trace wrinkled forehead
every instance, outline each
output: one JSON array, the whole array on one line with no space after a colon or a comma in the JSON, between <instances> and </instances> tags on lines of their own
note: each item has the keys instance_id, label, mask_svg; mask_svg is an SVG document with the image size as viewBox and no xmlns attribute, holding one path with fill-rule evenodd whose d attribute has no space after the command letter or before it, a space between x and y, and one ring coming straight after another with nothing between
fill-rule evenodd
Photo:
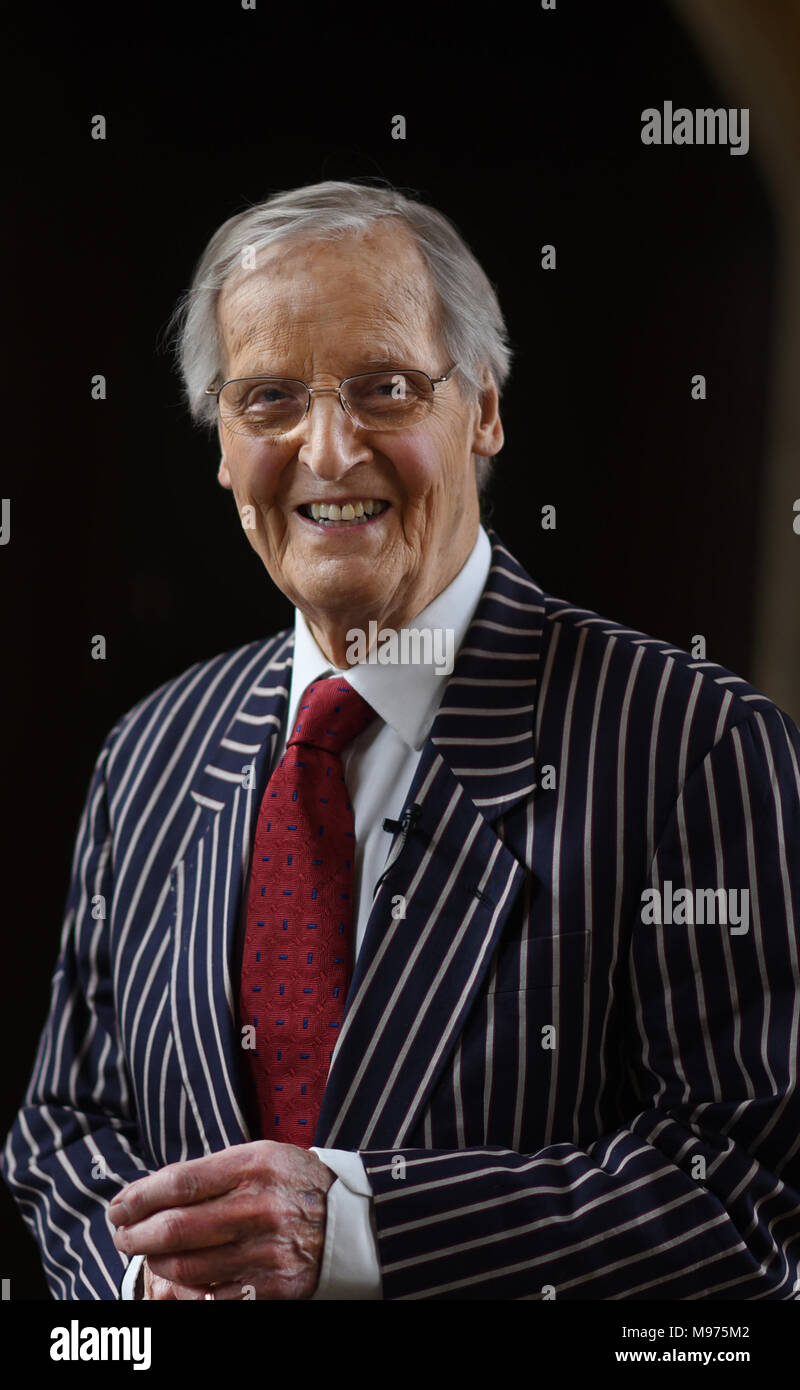
<instances>
[{"instance_id":1,"label":"wrinkled forehead","mask_svg":"<svg viewBox=\"0 0 800 1390\"><path fill-rule=\"evenodd\" d=\"M438 301L425 261L408 231L379 225L365 234L349 235L336 240L292 239L249 253L244 264L228 277L219 297L216 313L227 360L237 360L252 349L288 350L293 343L325 333L339 333L355 341L367 337L376 350L383 344L390 353L401 351L409 339L418 342L436 332Z\"/></svg>"}]
</instances>

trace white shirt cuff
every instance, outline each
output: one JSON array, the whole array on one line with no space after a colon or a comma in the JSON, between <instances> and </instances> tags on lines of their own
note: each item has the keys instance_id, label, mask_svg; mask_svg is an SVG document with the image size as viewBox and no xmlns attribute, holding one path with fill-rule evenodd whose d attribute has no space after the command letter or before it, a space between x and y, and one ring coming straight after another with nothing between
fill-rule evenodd
<instances>
[{"instance_id":1,"label":"white shirt cuff","mask_svg":"<svg viewBox=\"0 0 800 1390\"><path fill-rule=\"evenodd\" d=\"M143 1297L143 1289L137 1294L136 1289L137 1281L145 1259L144 1254L138 1254L131 1257L122 1282L120 1296L121 1300L134 1300Z\"/></svg>"},{"instance_id":2,"label":"white shirt cuff","mask_svg":"<svg viewBox=\"0 0 800 1390\"><path fill-rule=\"evenodd\" d=\"M378 1300L382 1298L382 1287L376 1240L372 1219L372 1191L362 1162L357 1152L312 1147L312 1151L338 1176L327 1192L327 1212L325 1240L319 1281L312 1300Z\"/></svg>"}]
</instances>

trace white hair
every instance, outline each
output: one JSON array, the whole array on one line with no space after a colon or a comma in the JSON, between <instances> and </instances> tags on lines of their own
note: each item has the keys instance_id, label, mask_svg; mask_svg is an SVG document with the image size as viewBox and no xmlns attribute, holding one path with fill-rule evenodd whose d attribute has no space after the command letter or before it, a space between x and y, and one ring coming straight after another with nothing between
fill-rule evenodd
<instances>
[{"instance_id":1,"label":"white hair","mask_svg":"<svg viewBox=\"0 0 800 1390\"><path fill-rule=\"evenodd\" d=\"M509 374L512 354L505 324L494 287L452 222L440 212L390 186L378 187L353 182L327 181L281 192L229 218L215 231L197 264L189 290L181 298L167 328L176 333L176 354L191 415L196 422L213 428L216 424L216 402L204 389L223 380L223 350L217 314L218 297L228 278L242 269L245 247L257 251L290 239L331 240L365 231L381 219L395 217L409 230L428 268L434 293L432 314L442 345L459 367L453 379L469 404L477 403L484 385L480 368L489 368L500 396ZM492 459L475 455L476 477L481 494L488 481Z\"/></svg>"}]
</instances>

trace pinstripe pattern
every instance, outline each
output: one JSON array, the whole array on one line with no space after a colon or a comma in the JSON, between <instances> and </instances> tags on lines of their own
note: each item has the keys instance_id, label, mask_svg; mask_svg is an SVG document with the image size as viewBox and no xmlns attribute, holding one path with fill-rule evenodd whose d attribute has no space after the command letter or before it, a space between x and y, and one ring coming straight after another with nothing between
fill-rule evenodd
<instances>
[{"instance_id":1,"label":"pinstripe pattern","mask_svg":"<svg viewBox=\"0 0 800 1390\"><path fill-rule=\"evenodd\" d=\"M491 572L407 795L421 807L418 825L378 890L352 980L314 1143L360 1151L372 1184L385 1298L536 1298L549 1286L565 1298L791 1299L800 1261L800 1098L798 1091L800 860L800 735L788 717L746 682L711 663L543 593L494 536ZM285 633L198 664L142 701L118 722L100 751L79 831L51 1009L22 1109L6 1143L2 1170L40 1247L52 1293L59 1298L114 1298L124 1269L105 1216L109 1197L138 1173L250 1139L234 1006L242 898L255 820L286 708L293 637ZM678 886L749 889L750 932L733 936L725 926L649 926L640 921L641 892L669 881ZM406 898L405 918L390 913L397 894Z\"/></svg>"}]
</instances>

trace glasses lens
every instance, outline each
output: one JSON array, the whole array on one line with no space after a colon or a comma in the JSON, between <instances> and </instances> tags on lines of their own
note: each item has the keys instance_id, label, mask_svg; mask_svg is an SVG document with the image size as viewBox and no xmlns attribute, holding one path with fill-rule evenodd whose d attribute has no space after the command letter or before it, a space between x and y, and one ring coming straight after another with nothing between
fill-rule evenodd
<instances>
[{"instance_id":1,"label":"glasses lens","mask_svg":"<svg viewBox=\"0 0 800 1390\"><path fill-rule=\"evenodd\" d=\"M293 429L300 421L305 411L307 399L305 389L301 383L287 379L269 378L250 378L229 382L221 390L219 398L220 413L226 427L235 433L263 436L277 435Z\"/></svg>"},{"instance_id":2,"label":"glasses lens","mask_svg":"<svg viewBox=\"0 0 800 1390\"><path fill-rule=\"evenodd\" d=\"M364 427L378 429L407 428L426 416L433 397L433 389L429 380L423 373L411 371L388 371L367 374L351 379L343 389L346 401L357 422Z\"/></svg>"}]
</instances>

